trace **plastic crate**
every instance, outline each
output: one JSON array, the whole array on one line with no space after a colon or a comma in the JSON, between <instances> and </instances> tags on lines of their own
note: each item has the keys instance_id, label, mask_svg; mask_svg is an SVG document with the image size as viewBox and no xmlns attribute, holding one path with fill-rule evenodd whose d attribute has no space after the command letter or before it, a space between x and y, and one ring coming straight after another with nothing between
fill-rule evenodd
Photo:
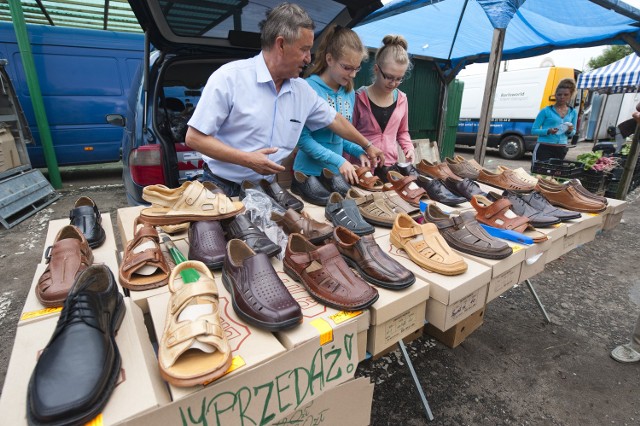
<instances>
[{"instance_id":1,"label":"plastic crate","mask_svg":"<svg viewBox=\"0 0 640 426\"><path fill-rule=\"evenodd\" d=\"M544 161L535 161L531 169L532 174L539 174L564 178L573 178L580 177L583 172L584 163L580 162L557 159L552 159Z\"/></svg>"},{"instance_id":2,"label":"plastic crate","mask_svg":"<svg viewBox=\"0 0 640 426\"><path fill-rule=\"evenodd\" d=\"M580 177L580 181L583 187L588 190L594 194L599 195L604 195L608 187L610 173L604 173L591 170L583 171Z\"/></svg>"}]
</instances>

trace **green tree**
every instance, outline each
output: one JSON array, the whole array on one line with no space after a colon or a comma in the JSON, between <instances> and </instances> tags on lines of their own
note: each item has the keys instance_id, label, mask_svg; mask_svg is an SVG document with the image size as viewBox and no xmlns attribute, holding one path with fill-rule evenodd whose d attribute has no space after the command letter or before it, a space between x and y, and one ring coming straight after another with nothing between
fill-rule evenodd
<instances>
[{"instance_id":1,"label":"green tree","mask_svg":"<svg viewBox=\"0 0 640 426\"><path fill-rule=\"evenodd\" d=\"M606 48L601 55L592 58L588 61L587 66L589 70L596 69L607 65L617 61L627 56L633 52L632 48L627 45L611 45Z\"/></svg>"}]
</instances>

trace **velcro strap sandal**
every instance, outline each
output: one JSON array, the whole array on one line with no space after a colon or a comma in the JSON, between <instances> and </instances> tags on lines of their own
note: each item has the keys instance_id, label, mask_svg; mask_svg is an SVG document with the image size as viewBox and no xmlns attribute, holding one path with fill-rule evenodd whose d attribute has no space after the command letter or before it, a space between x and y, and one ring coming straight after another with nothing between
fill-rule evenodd
<instances>
[{"instance_id":1,"label":"velcro strap sandal","mask_svg":"<svg viewBox=\"0 0 640 426\"><path fill-rule=\"evenodd\" d=\"M381 191L383 188L384 182L378 177L372 174L370 168L363 166L356 169L356 172L358 179L357 187L358 186L363 189L370 191Z\"/></svg>"},{"instance_id":2,"label":"velcro strap sandal","mask_svg":"<svg viewBox=\"0 0 640 426\"><path fill-rule=\"evenodd\" d=\"M363 218L354 200L350 199L344 199L339 193L335 192L331 194L325 209L325 217L332 222L334 226L342 226L354 233L358 235L366 235L375 232L374 226L366 222Z\"/></svg>"},{"instance_id":3,"label":"velcro strap sandal","mask_svg":"<svg viewBox=\"0 0 640 426\"><path fill-rule=\"evenodd\" d=\"M410 204L415 206L419 206L420 200L425 199L425 200L429 199L425 189L416 184L417 177L413 175L411 176L404 176L397 172L393 171L388 171L387 175L388 181L399 196Z\"/></svg>"},{"instance_id":4,"label":"velcro strap sandal","mask_svg":"<svg viewBox=\"0 0 640 426\"><path fill-rule=\"evenodd\" d=\"M542 242L547 240L548 238L545 234L537 230L529 223L530 219L526 217L516 215L511 209L512 203L504 198L502 198L492 203L488 198L481 195L474 195L470 201L477 213L476 218L479 222L497 228L507 230L512 230L526 235L533 239L534 242Z\"/></svg>"}]
</instances>

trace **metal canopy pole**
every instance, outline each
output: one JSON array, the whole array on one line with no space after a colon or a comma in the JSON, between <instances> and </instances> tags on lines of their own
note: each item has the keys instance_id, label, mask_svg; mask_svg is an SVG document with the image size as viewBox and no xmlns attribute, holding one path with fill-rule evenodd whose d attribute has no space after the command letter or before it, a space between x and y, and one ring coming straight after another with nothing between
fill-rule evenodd
<instances>
[{"instance_id":1,"label":"metal canopy pole","mask_svg":"<svg viewBox=\"0 0 640 426\"><path fill-rule=\"evenodd\" d=\"M530 280L526 278L525 282L527 285L536 302L543 314L547 323L551 323L550 317L548 315L544 307L544 306L538 296Z\"/></svg>"},{"instance_id":2,"label":"metal canopy pole","mask_svg":"<svg viewBox=\"0 0 640 426\"><path fill-rule=\"evenodd\" d=\"M621 200L625 199L632 180L640 149L639 145L640 131L640 124L637 124L635 132L632 141L629 153L626 160L616 196L617 199Z\"/></svg>"},{"instance_id":3,"label":"metal canopy pole","mask_svg":"<svg viewBox=\"0 0 640 426\"><path fill-rule=\"evenodd\" d=\"M423 390L412 363L410 359L404 343L401 338L398 343L411 374L414 381L414 383L419 394L425 410L426 415L429 421L433 421L434 417L432 413L429 405Z\"/></svg>"},{"instance_id":4,"label":"metal canopy pole","mask_svg":"<svg viewBox=\"0 0 640 426\"><path fill-rule=\"evenodd\" d=\"M42 95L27 33L22 7L19 0L9 0L9 4L13 23L30 94L36 120L40 135L40 140L42 145L44 157L48 168L51 185L56 189L62 189L62 183L51 135L48 121L42 98Z\"/></svg>"},{"instance_id":5,"label":"metal canopy pole","mask_svg":"<svg viewBox=\"0 0 640 426\"><path fill-rule=\"evenodd\" d=\"M496 28L494 31L490 54L489 65L485 84L485 88L478 129L475 147L474 158L480 165L484 165L485 154L486 150L490 125L492 116L492 112L495 90L497 85L499 72L499 63L501 58L506 31L504 28Z\"/></svg>"}]
</instances>

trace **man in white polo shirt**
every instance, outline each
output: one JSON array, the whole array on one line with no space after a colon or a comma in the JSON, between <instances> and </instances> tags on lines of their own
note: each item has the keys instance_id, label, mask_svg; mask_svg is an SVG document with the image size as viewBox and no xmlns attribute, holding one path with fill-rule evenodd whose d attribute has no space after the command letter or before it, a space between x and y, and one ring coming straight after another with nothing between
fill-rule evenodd
<instances>
[{"instance_id":1,"label":"man in white polo shirt","mask_svg":"<svg viewBox=\"0 0 640 426\"><path fill-rule=\"evenodd\" d=\"M214 182L230 196L238 195L241 181L246 180L256 182L263 178L273 180L273 175L285 169L280 164L294 149L304 125L312 131L327 127L340 136L362 146L374 163L384 161L384 153L374 146L324 100L303 80L298 77L311 60L311 50L314 38L314 23L303 9L295 4L283 3L267 13L267 18L262 25L262 52L253 58L231 62L221 67L210 76L193 115L188 123L189 127L186 138L186 145L204 154L205 166L204 179Z\"/></svg>"}]
</instances>

